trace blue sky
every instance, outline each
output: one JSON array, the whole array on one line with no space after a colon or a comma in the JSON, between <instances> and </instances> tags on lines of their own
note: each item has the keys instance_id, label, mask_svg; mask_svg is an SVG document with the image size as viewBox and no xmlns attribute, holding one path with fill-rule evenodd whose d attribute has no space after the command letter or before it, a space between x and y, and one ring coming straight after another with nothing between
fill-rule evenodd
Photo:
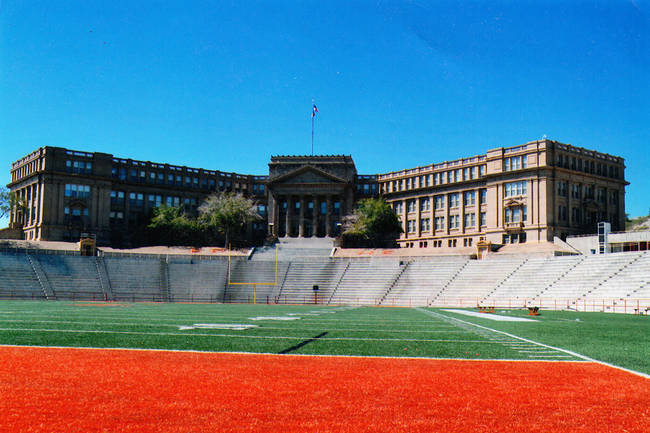
<instances>
[{"instance_id":1,"label":"blue sky","mask_svg":"<svg viewBox=\"0 0 650 433\"><path fill-rule=\"evenodd\" d=\"M391 171L483 153L489 148L517 145L546 135L552 139L625 157L627 168L626 208L634 216L648 214L650 206L649 145L650 129L650 1L314 1L77 1L51 2L0 0L0 162L0 183L8 183L10 163L43 145L110 153L122 157L252 174L266 174L270 155L310 153L312 100L320 108L315 124L315 154L352 154L360 174Z\"/></svg>"}]
</instances>

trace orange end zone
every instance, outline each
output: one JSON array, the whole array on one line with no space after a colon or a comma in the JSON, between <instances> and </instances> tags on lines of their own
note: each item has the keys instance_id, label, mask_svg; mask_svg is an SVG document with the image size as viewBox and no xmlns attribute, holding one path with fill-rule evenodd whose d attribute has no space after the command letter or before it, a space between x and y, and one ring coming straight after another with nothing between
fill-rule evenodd
<instances>
[{"instance_id":1,"label":"orange end zone","mask_svg":"<svg viewBox=\"0 0 650 433\"><path fill-rule=\"evenodd\" d=\"M356 432L366 431L447 432L543 432L648 431L650 423L650 380L597 364L493 361L452 361L417 359L288 356L115 350L0 347L0 432L85 432L108 431L133 432L301 432L309 431Z\"/></svg>"}]
</instances>

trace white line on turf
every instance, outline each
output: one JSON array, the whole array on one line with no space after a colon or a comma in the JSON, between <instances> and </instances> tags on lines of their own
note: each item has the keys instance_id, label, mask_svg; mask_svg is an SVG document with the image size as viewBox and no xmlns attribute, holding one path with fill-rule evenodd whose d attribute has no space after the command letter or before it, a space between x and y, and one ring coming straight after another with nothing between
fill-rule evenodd
<instances>
[{"instance_id":1,"label":"white line on turf","mask_svg":"<svg viewBox=\"0 0 650 433\"><path fill-rule=\"evenodd\" d=\"M558 351L583 360L596 363L620 370L649 379L650 379L650 375L640 372L622 367L592 358L586 356L575 352L541 343L505 332L487 327L446 315L421 308L416 308L417 310L436 318L440 318L442 317L447 320L451 320L459 322L465 325L471 326L503 335L532 344Z\"/></svg>"},{"instance_id":2,"label":"white line on turf","mask_svg":"<svg viewBox=\"0 0 650 433\"><path fill-rule=\"evenodd\" d=\"M265 352L244 352L234 351L230 352L218 351L209 351L190 349L170 349L148 348L108 347L63 346L22 345L0 344L0 348L27 348L50 349L91 350L101 350L156 352L185 353L229 355L262 355L272 357L312 357L316 358L320 357L331 358L350 358L365 359L369 358L378 359L415 360L447 361L470 362L508 362L529 363L533 362L537 363L541 362L550 363L583 363L586 361L580 360L562 360L546 359L538 360L491 358L472 359L436 357L396 356L368 355L345 355L323 354L307 354L295 353L281 354Z\"/></svg>"},{"instance_id":3,"label":"white line on turf","mask_svg":"<svg viewBox=\"0 0 650 433\"><path fill-rule=\"evenodd\" d=\"M306 340L314 337L308 336L283 336L227 334L178 333L166 332L147 332L125 331L91 330L57 329L29 328L0 328L0 331L9 332L14 332L18 331L27 332L51 332L89 334L106 334L129 335L177 336L185 338L190 337L211 337L232 338L257 339ZM497 342L482 340L463 340L429 339L397 338L372 338L350 337L321 337L318 341L368 341L391 342L425 342L448 343L467 343L494 344Z\"/></svg>"}]
</instances>

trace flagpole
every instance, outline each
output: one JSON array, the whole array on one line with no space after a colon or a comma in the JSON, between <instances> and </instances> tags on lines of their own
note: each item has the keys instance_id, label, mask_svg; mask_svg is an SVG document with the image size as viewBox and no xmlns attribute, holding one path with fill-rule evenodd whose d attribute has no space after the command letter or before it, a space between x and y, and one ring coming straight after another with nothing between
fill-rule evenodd
<instances>
[{"instance_id":1,"label":"flagpole","mask_svg":"<svg viewBox=\"0 0 650 433\"><path fill-rule=\"evenodd\" d=\"M314 152L314 117L315 117L312 112L311 123L312 123L311 140L311 156L313 156Z\"/></svg>"}]
</instances>

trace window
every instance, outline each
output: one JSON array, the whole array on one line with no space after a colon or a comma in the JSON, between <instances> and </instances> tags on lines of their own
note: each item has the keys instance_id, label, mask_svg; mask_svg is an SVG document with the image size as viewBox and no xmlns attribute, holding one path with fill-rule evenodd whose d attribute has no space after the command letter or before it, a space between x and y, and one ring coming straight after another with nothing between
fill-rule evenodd
<instances>
[{"instance_id":1,"label":"window","mask_svg":"<svg viewBox=\"0 0 650 433\"><path fill-rule=\"evenodd\" d=\"M567 188L567 182L561 181L559 181L558 184L558 195L561 196L565 197L568 195Z\"/></svg>"},{"instance_id":2,"label":"window","mask_svg":"<svg viewBox=\"0 0 650 433\"><path fill-rule=\"evenodd\" d=\"M410 213L416 212L417 208L416 207L416 200L408 200L407 203L407 212Z\"/></svg>"},{"instance_id":3,"label":"window","mask_svg":"<svg viewBox=\"0 0 650 433\"><path fill-rule=\"evenodd\" d=\"M88 198L90 195L90 186L86 185L66 184L64 193L65 197L76 198Z\"/></svg>"},{"instance_id":4,"label":"window","mask_svg":"<svg viewBox=\"0 0 650 433\"><path fill-rule=\"evenodd\" d=\"M464 214L464 227L474 227L476 223L475 217L475 213Z\"/></svg>"},{"instance_id":5,"label":"window","mask_svg":"<svg viewBox=\"0 0 650 433\"><path fill-rule=\"evenodd\" d=\"M567 207L563 205L559 205L558 210L558 219L561 221L567 221L568 219L568 209Z\"/></svg>"},{"instance_id":6,"label":"window","mask_svg":"<svg viewBox=\"0 0 650 433\"><path fill-rule=\"evenodd\" d=\"M406 181L406 190L411 189L411 178L407 178Z\"/></svg>"},{"instance_id":7,"label":"window","mask_svg":"<svg viewBox=\"0 0 650 433\"><path fill-rule=\"evenodd\" d=\"M152 194L148 195L148 205L151 207L160 207L162 204L162 196L160 195L150 195Z\"/></svg>"},{"instance_id":8,"label":"window","mask_svg":"<svg viewBox=\"0 0 650 433\"><path fill-rule=\"evenodd\" d=\"M471 166L473 167L470 167L469 176L470 179L474 179L475 177L475 166Z\"/></svg>"},{"instance_id":9,"label":"window","mask_svg":"<svg viewBox=\"0 0 650 433\"><path fill-rule=\"evenodd\" d=\"M504 183L504 196L506 197L526 195L526 181L520 181L514 182Z\"/></svg>"},{"instance_id":10,"label":"window","mask_svg":"<svg viewBox=\"0 0 650 433\"><path fill-rule=\"evenodd\" d=\"M434 208L437 209L444 209L444 196L440 195L434 197Z\"/></svg>"},{"instance_id":11,"label":"window","mask_svg":"<svg viewBox=\"0 0 650 433\"><path fill-rule=\"evenodd\" d=\"M479 168L479 177L481 177L485 175L486 170L486 166L484 165L480 165Z\"/></svg>"},{"instance_id":12,"label":"window","mask_svg":"<svg viewBox=\"0 0 650 433\"><path fill-rule=\"evenodd\" d=\"M480 226L483 227L487 225L486 214L486 212L481 212L479 215L480 222Z\"/></svg>"},{"instance_id":13,"label":"window","mask_svg":"<svg viewBox=\"0 0 650 433\"><path fill-rule=\"evenodd\" d=\"M610 197L610 204L615 205L619 204L618 203L618 191L612 191Z\"/></svg>"},{"instance_id":14,"label":"window","mask_svg":"<svg viewBox=\"0 0 650 433\"><path fill-rule=\"evenodd\" d=\"M582 218L581 209L573 206L572 211L571 218L571 222L575 224L581 224L582 222Z\"/></svg>"},{"instance_id":15,"label":"window","mask_svg":"<svg viewBox=\"0 0 650 433\"><path fill-rule=\"evenodd\" d=\"M435 229L438 230L443 230L445 226L445 217L435 217L434 223L435 221Z\"/></svg>"},{"instance_id":16,"label":"window","mask_svg":"<svg viewBox=\"0 0 650 433\"><path fill-rule=\"evenodd\" d=\"M464 205L467 206L474 206L475 204L475 191L466 191L464 194Z\"/></svg>"},{"instance_id":17,"label":"window","mask_svg":"<svg viewBox=\"0 0 650 433\"><path fill-rule=\"evenodd\" d=\"M71 173L82 174L92 174L92 162L80 161L70 160L66 160L66 171ZM116 168L114 172L114 177L116 177L117 171Z\"/></svg>"},{"instance_id":18,"label":"window","mask_svg":"<svg viewBox=\"0 0 650 433\"><path fill-rule=\"evenodd\" d=\"M469 168L464 168L463 171L463 180L468 180L470 179L469 174Z\"/></svg>"},{"instance_id":19,"label":"window","mask_svg":"<svg viewBox=\"0 0 650 433\"><path fill-rule=\"evenodd\" d=\"M424 218L420 220L420 230L423 232L429 232L430 230L430 219L428 218Z\"/></svg>"},{"instance_id":20,"label":"window","mask_svg":"<svg viewBox=\"0 0 650 433\"><path fill-rule=\"evenodd\" d=\"M416 231L416 220L408 220L407 223L408 233L415 233Z\"/></svg>"},{"instance_id":21,"label":"window","mask_svg":"<svg viewBox=\"0 0 650 433\"><path fill-rule=\"evenodd\" d=\"M110 193L111 205L122 205L124 204L125 194L123 191L111 191Z\"/></svg>"},{"instance_id":22,"label":"window","mask_svg":"<svg viewBox=\"0 0 650 433\"><path fill-rule=\"evenodd\" d=\"M180 197L177 197L170 196L166 197L166 205L169 207L176 207L180 206Z\"/></svg>"},{"instance_id":23,"label":"window","mask_svg":"<svg viewBox=\"0 0 650 433\"><path fill-rule=\"evenodd\" d=\"M589 186L585 186L584 190L585 198L594 200L594 186L592 185L587 185Z\"/></svg>"},{"instance_id":24,"label":"window","mask_svg":"<svg viewBox=\"0 0 650 433\"><path fill-rule=\"evenodd\" d=\"M459 215L450 215L449 218L449 228L452 229L457 229L459 226Z\"/></svg>"},{"instance_id":25,"label":"window","mask_svg":"<svg viewBox=\"0 0 650 433\"><path fill-rule=\"evenodd\" d=\"M580 199L581 197L581 186L578 184L571 184L571 197L573 198Z\"/></svg>"},{"instance_id":26,"label":"window","mask_svg":"<svg viewBox=\"0 0 650 433\"><path fill-rule=\"evenodd\" d=\"M420 211L422 212L429 211L430 209L430 200L427 196L426 198L421 198L420 201Z\"/></svg>"},{"instance_id":27,"label":"window","mask_svg":"<svg viewBox=\"0 0 650 433\"><path fill-rule=\"evenodd\" d=\"M504 171L508 171L517 170L524 168L526 168L526 154L521 156L516 156L504 158L503 163L503 167Z\"/></svg>"},{"instance_id":28,"label":"window","mask_svg":"<svg viewBox=\"0 0 650 433\"><path fill-rule=\"evenodd\" d=\"M604 204L606 200L606 189L604 188L598 188L597 193L597 199L598 203Z\"/></svg>"},{"instance_id":29,"label":"window","mask_svg":"<svg viewBox=\"0 0 650 433\"><path fill-rule=\"evenodd\" d=\"M458 207L459 205L460 193L452 193L450 194L449 195L449 207L451 208Z\"/></svg>"},{"instance_id":30,"label":"window","mask_svg":"<svg viewBox=\"0 0 650 433\"><path fill-rule=\"evenodd\" d=\"M514 223L521 222L525 221L526 217L526 206L519 207L506 208L504 214L504 219L506 223Z\"/></svg>"},{"instance_id":31,"label":"window","mask_svg":"<svg viewBox=\"0 0 650 433\"><path fill-rule=\"evenodd\" d=\"M133 192L129 193L129 204L132 206L138 207L142 207L144 203L144 194L142 193L138 193Z\"/></svg>"},{"instance_id":32,"label":"window","mask_svg":"<svg viewBox=\"0 0 650 433\"><path fill-rule=\"evenodd\" d=\"M486 204L487 200L487 190L485 189L480 189L479 192L479 204Z\"/></svg>"}]
</instances>

